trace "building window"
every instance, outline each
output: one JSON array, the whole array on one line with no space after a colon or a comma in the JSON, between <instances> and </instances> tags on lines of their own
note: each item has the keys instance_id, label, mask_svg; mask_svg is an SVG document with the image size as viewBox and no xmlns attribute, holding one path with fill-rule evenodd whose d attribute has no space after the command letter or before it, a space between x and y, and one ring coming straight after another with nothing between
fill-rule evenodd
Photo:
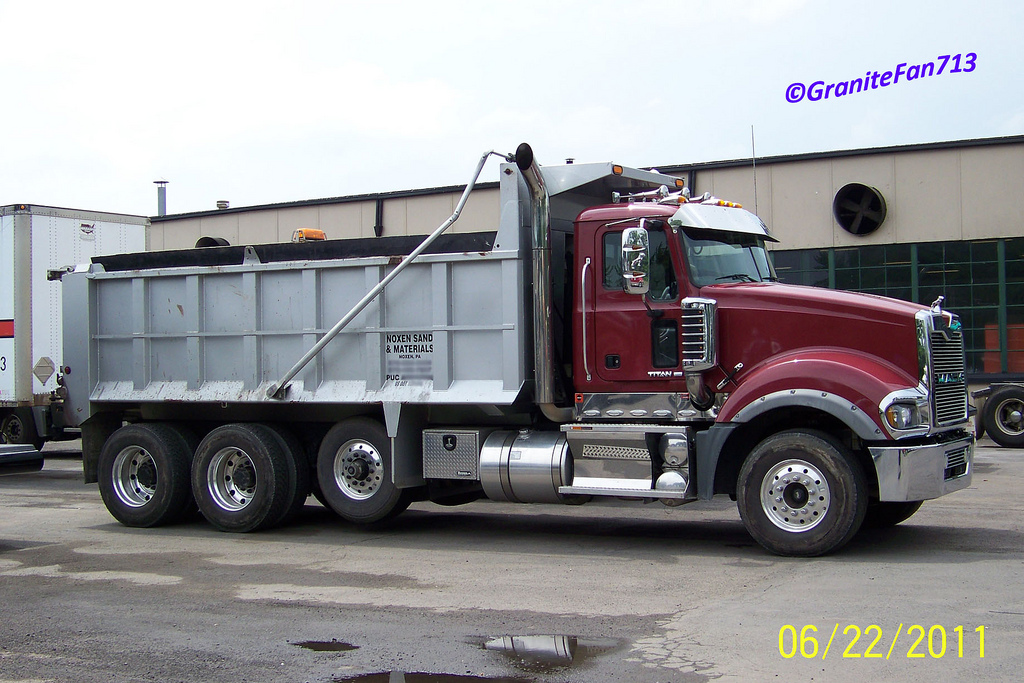
<instances>
[{"instance_id":1,"label":"building window","mask_svg":"<svg viewBox=\"0 0 1024 683\"><path fill-rule=\"evenodd\" d=\"M772 252L776 272L782 282L840 289L881 295L929 305L940 296L945 297L943 306L960 316L964 330L968 372L979 375L1024 375L1024 238L977 241L882 245L830 249L780 250Z\"/></svg>"}]
</instances>

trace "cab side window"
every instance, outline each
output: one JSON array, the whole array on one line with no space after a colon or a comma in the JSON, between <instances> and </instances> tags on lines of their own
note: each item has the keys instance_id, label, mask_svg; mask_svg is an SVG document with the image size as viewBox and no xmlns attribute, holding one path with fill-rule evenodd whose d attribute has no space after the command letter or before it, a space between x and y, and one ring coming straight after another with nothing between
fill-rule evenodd
<instances>
[{"instance_id":1,"label":"cab side window","mask_svg":"<svg viewBox=\"0 0 1024 683\"><path fill-rule=\"evenodd\" d=\"M649 235L650 261L651 265L649 299L653 301L669 301L678 297L678 284L673 268L666 233L662 230L650 230ZM603 238L603 287L609 290L623 290L623 283L621 261L621 231L606 232Z\"/></svg>"}]
</instances>

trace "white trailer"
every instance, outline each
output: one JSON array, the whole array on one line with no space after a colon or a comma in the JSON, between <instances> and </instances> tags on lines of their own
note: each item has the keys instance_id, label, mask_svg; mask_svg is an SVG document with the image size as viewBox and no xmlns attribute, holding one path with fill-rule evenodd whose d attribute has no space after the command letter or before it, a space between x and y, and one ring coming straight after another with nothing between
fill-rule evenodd
<instances>
[{"instance_id":1,"label":"white trailer","mask_svg":"<svg viewBox=\"0 0 1024 683\"><path fill-rule=\"evenodd\" d=\"M53 408L51 398L61 385L62 301L60 282L51 280L65 265L89 261L93 256L145 250L148 218L140 216L84 211L26 204L0 206L0 441L9 444L32 444L38 448L47 439L60 438L63 425L62 415Z\"/></svg>"}]
</instances>

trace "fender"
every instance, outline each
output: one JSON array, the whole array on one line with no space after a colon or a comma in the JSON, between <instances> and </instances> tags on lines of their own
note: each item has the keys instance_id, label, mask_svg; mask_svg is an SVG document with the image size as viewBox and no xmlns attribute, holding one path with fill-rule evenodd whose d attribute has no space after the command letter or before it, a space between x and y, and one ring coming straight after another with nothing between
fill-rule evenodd
<instances>
[{"instance_id":1,"label":"fender","mask_svg":"<svg viewBox=\"0 0 1024 683\"><path fill-rule=\"evenodd\" d=\"M846 424L863 440L872 441L887 439L879 411L879 402L893 391L918 386L917 380L895 366L879 358L853 351L830 348L810 349L805 348L770 358L744 375L719 412L717 422L744 423L771 410L795 405L815 408L834 416Z\"/></svg>"}]
</instances>

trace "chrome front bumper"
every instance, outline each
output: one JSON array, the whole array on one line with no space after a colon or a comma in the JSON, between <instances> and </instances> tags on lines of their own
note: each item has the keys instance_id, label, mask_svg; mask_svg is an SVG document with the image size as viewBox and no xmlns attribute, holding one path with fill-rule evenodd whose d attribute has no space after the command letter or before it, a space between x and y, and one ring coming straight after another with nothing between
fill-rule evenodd
<instances>
[{"instance_id":1,"label":"chrome front bumper","mask_svg":"<svg viewBox=\"0 0 1024 683\"><path fill-rule=\"evenodd\" d=\"M886 445L868 447L873 460L879 485L879 500L884 501L915 501L936 498L967 487L971 482L975 441L973 436L967 435L960 438L936 443L912 446Z\"/></svg>"}]
</instances>

